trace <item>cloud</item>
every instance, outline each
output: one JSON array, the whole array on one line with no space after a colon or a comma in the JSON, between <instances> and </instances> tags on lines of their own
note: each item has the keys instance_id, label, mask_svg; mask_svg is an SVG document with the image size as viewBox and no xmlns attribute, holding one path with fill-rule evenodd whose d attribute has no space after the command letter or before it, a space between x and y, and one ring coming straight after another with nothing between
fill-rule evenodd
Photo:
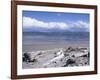
<instances>
[{"instance_id":1,"label":"cloud","mask_svg":"<svg viewBox=\"0 0 100 80\"><path fill-rule=\"evenodd\" d=\"M66 29L67 28L67 24L62 22L45 22L38 20L34 18L27 17L23 17L23 26L26 28L32 28L33 27L34 28L35 27L47 29L51 29L55 28L62 29Z\"/></svg>"},{"instance_id":2,"label":"cloud","mask_svg":"<svg viewBox=\"0 0 100 80\"><path fill-rule=\"evenodd\" d=\"M82 31L89 31L89 23L87 23L83 21L78 21L74 22L70 22L69 27L70 25L70 30L75 31L73 30Z\"/></svg>"},{"instance_id":3,"label":"cloud","mask_svg":"<svg viewBox=\"0 0 100 80\"><path fill-rule=\"evenodd\" d=\"M23 20L23 25L24 29L27 28L27 29L30 28L39 28L47 30L52 29L66 30L76 31L79 30L80 31L81 30L85 31L89 31L89 23L87 23L83 21L76 21L72 22L74 21L69 21L65 23L66 22L45 22L40 20L34 19L36 18L26 17L24 15Z\"/></svg>"}]
</instances>

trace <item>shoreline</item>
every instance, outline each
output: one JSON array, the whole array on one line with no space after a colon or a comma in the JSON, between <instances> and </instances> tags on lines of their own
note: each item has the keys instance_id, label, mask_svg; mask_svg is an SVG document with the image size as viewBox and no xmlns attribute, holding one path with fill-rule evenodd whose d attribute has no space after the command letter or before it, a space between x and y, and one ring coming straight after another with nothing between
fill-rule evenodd
<instances>
[{"instance_id":1,"label":"shoreline","mask_svg":"<svg viewBox=\"0 0 100 80\"><path fill-rule=\"evenodd\" d=\"M89 47L89 41L78 41L80 42L76 41L78 42L50 42L52 43L46 42L48 43L44 42L33 42L30 44L25 44L27 45L23 44L22 47L23 45L23 50L22 48L23 52L29 52L43 50L51 50L57 48L67 48L71 46L76 47Z\"/></svg>"},{"instance_id":2,"label":"shoreline","mask_svg":"<svg viewBox=\"0 0 100 80\"><path fill-rule=\"evenodd\" d=\"M65 48L57 48L49 50L31 51L33 52L23 52L23 54L28 53L26 54L30 55L30 61L23 61L22 63L22 67L23 69L36 68L44 68L57 67L61 67L76 66L84 66L89 65L89 54L90 56L89 52L90 54L89 49L89 47L81 47L83 46L79 47L74 46L72 47L68 47L68 46ZM69 64L70 63L72 64Z\"/></svg>"}]
</instances>

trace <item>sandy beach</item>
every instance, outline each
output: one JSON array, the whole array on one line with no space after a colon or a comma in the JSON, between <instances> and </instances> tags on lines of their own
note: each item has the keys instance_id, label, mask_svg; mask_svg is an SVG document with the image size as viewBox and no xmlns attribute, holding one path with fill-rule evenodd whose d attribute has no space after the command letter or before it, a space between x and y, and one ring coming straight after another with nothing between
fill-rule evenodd
<instances>
[{"instance_id":1,"label":"sandy beach","mask_svg":"<svg viewBox=\"0 0 100 80\"><path fill-rule=\"evenodd\" d=\"M89 33L87 32L78 32L80 33L76 32L77 33L69 32L51 32L53 33L49 32L25 32L27 33L23 33L23 42L22 46L23 46L22 52L23 58L22 67L23 69L38 68L43 68L60 67L67 67L72 66L70 67L77 66L85 66L89 65L89 57L90 53L89 48Z\"/></svg>"},{"instance_id":2,"label":"sandy beach","mask_svg":"<svg viewBox=\"0 0 100 80\"><path fill-rule=\"evenodd\" d=\"M61 42L63 43L57 43L53 44L55 43L51 44L52 43L45 44L47 43L43 44L43 42L41 46L39 46L37 46L41 44L39 42L37 45L31 46L27 46L28 49L24 49L26 50L23 52L23 57L24 59L22 65L23 69L38 68L43 68L58 67L67 67L72 66L70 67L77 66L85 66L89 65L89 55L90 55L89 51L89 47L87 42L84 42L84 44L78 43L65 43ZM25 55L26 53L28 57L29 55L29 58L26 57L26 61L25 59ZM36 48L38 47L38 49Z\"/></svg>"},{"instance_id":3,"label":"sandy beach","mask_svg":"<svg viewBox=\"0 0 100 80\"><path fill-rule=\"evenodd\" d=\"M36 42L32 42L31 44L23 44L23 52L29 52L43 50L51 50L57 48L67 48L71 46L76 47L89 47L89 42L87 41L80 41L70 42L72 41L64 42L65 41L61 42L43 42L39 41L41 42L34 41Z\"/></svg>"}]
</instances>

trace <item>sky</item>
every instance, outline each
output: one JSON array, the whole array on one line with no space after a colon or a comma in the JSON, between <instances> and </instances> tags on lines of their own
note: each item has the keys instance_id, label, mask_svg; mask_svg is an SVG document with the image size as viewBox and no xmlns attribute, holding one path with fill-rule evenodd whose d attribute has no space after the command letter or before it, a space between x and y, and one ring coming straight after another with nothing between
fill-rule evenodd
<instances>
[{"instance_id":1,"label":"sky","mask_svg":"<svg viewBox=\"0 0 100 80\"><path fill-rule=\"evenodd\" d=\"M61 12L51 12L35 11L23 11L22 15L23 21L23 31L30 32L34 31L49 32L47 31L52 32L59 31L64 32L62 31L66 32L68 31L81 32L89 32L89 21L90 23L89 18L89 14L81 13L69 13L65 12L67 13Z\"/></svg>"}]
</instances>

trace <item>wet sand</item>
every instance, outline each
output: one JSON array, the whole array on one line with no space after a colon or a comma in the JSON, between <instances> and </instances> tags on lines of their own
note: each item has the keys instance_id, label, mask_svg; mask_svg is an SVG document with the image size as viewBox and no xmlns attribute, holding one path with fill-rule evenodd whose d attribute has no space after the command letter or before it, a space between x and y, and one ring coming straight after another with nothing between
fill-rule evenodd
<instances>
[{"instance_id":1,"label":"wet sand","mask_svg":"<svg viewBox=\"0 0 100 80\"><path fill-rule=\"evenodd\" d=\"M68 42L70 41L66 42L67 41L63 42L65 41L61 42L35 42L37 41L33 42L30 44L23 44L23 52L29 52L43 50L51 50L57 48L66 48L71 46L76 47L80 47L78 46L83 47L89 47L89 42L87 41L76 41L74 42L72 41Z\"/></svg>"}]
</instances>

